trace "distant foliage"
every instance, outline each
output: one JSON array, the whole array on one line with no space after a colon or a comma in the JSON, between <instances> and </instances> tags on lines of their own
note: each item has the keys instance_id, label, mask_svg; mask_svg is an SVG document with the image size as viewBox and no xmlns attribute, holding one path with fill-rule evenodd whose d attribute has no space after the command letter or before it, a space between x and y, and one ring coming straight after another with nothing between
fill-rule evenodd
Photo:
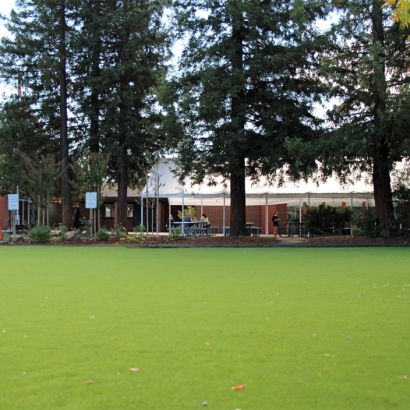
<instances>
[{"instance_id":1,"label":"distant foliage","mask_svg":"<svg viewBox=\"0 0 410 410\"><path fill-rule=\"evenodd\" d=\"M329 232L330 229L342 229L348 226L352 218L353 212L350 208L344 207L335 207L324 205L320 205L317 207L308 207L304 219L306 223L307 231L313 233L322 233Z\"/></svg>"},{"instance_id":2,"label":"distant foliage","mask_svg":"<svg viewBox=\"0 0 410 410\"><path fill-rule=\"evenodd\" d=\"M42 225L38 225L30 230L28 234L28 235L33 243L42 243L50 241L51 235L51 228L47 226Z\"/></svg>"},{"instance_id":3,"label":"distant foliage","mask_svg":"<svg viewBox=\"0 0 410 410\"><path fill-rule=\"evenodd\" d=\"M96 236L97 240L104 241L109 241L111 237L110 232L105 228L101 228L96 234Z\"/></svg>"}]
</instances>

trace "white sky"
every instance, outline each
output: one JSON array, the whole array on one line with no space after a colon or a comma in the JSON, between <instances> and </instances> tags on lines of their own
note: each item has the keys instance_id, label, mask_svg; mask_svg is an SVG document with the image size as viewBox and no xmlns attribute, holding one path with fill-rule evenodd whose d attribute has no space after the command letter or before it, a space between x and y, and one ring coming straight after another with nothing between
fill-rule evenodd
<instances>
[{"instance_id":1,"label":"white sky","mask_svg":"<svg viewBox=\"0 0 410 410\"><path fill-rule=\"evenodd\" d=\"M4 15L8 16L11 10L14 6L15 5L15 1L13 0L0 0L0 13ZM0 24L0 37L1 37L7 34L7 32L4 27L3 24Z\"/></svg>"},{"instance_id":2,"label":"white sky","mask_svg":"<svg viewBox=\"0 0 410 410\"><path fill-rule=\"evenodd\" d=\"M15 5L15 0L0 0L0 13L3 15L9 16L11 10ZM1 21L0 24L0 38L6 36L8 32L5 28L3 23ZM0 83L0 101L2 100L1 93L2 95L4 91L8 94L9 94L11 90L6 88L5 85Z\"/></svg>"}]
</instances>

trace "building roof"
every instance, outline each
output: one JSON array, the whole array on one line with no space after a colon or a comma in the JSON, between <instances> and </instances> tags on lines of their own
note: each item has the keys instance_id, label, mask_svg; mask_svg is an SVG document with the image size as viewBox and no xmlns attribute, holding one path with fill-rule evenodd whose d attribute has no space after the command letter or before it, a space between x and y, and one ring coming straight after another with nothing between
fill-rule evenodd
<instances>
[{"instance_id":1,"label":"building roof","mask_svg":"<svg viewBox=\"0 0 410 410\"><path fill-rule=\"evenodd\" d=\"M349 205L360 206L363 201L369 202L373 200L373 186L367 182L370 178L363 178L357 181L350 180L345 186L334 176L325 182L317 184L313 180L294 182L288 180L280 186L270 184L265 178L261 178L257 184L248 179L246 181L246 205L260 205L284 203L291 205L298 205L303 202L313 205L324 202L328 204L341 205L341 202L345 202ZM193 184L189 178L185 178L184 184L180 185L175 174L177 167L175 161L171 159L163 158L158 163L151 171L149 181L140 194L143 198L148 197L168 198L171 205L179 205L183 202L185 206L190 205L212 205L217 206L230 205L230 191L228 186L222 182L222 178L218 179L214 185L210 185L208 180L201 184Z\"/></svg>"}]
</instances>

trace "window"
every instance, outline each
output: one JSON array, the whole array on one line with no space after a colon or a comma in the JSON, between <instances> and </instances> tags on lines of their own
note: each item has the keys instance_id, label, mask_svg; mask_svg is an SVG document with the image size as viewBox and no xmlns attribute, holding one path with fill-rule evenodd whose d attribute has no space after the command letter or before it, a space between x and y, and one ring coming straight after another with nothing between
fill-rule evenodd
<instances>
[{"instance_id":1,"label":"window","mask_svg":"<svg viewBox=\"0 0 410 410\"><path fill-rule=\"evenodd\" d=\"M104 204L104 215L102 215L106 218L114 218L114 204Z\"/></svg>"},{"instance_id":2,"label":"window","mask_svg":"<svg viewBox=\"0 0 410 410\"><path fill-rule=\"evenodd\" d=\"M133 218L133 204L127 204L127 217L129 218Z\"/></svg>"}]
</instances>

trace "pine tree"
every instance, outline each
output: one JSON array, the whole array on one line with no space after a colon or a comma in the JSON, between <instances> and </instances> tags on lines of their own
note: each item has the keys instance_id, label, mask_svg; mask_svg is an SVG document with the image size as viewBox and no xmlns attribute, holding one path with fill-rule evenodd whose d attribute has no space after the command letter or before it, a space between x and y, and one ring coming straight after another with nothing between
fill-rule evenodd
<instances>
[{"instance_id":1,"label":"pine tree","mask_svg":"<svg viewBox=\"0 0 410 410\"><path fill-rule=\"evenodd\" d=\"M325 167L337 170L340 175L345 175L353 170L370 172L372 176L377 222L379 228L387 233L390 223L394 218L394 214L390 173L394 167L394 163L408 156L404 147L408 142L408 128L410 124L407 113L410 105L410 98L407 69L410 53L406 41L409 31L403 30L390 19L389 11L382 8L382 0L353 0L338 6L339 20L332 30L333 49L323 59L324 72L332 89L332 96L336 98L334 106L328 113L333 126L332 131L324 145L323 156Z\"/></svg>"},{"instance_id":2,"label":"pine tree","mask_svg":"<svg viewBox=\"0 0 410 410\"><path fill-rule=\"evenodd\" d=\"M169 56L170 36L166 31L162 20L166 1L125 0L122 2L96 3L92 1L84 1L78 11L79 19L84 25L75 42L79 52L76 59L75 68L77 82L75 87L79 110L77 112L85 126L86 144L94 153L99 151L110 154L109 180L117 184L118 190L117 222L125 225L127 216L126 209L127 187L134 187L143 183L147 173L164 147L165 139L160 131L161 113L158 105L157 92L166 72L166 62Z\"/></svg>"},{"instance_id":3,"label":"pine tree","mask_svg":"<svg viewBox=\"0 0 410 410\"><path fill-rule=\"evenodd\" d=\"M246 235L245 188L245 178L250 177L257 181L262 174L274 179L287 163L289 174L296 178L303 177L316 167L314 157L304 162L296 160L289 155L286 146L287 139L299 138L303 141L318 138L320 121L313 116L312 104L318 96L321 89L317 72L318 54L323 42L317 32L314 20L325 12L322 2L296 0L292 1L261 1L251 0L244 2L236 0L215 1L181 0L175 2L175 18L182 37L187 42L180 59L180 75L176 76L170 86L168 113L179 125L183 133L178 142L182 174L189 174L199 183L206 176L221 176L229 181L231 194L231 236Z\"/></svg>"},{"instance_id":4,"label":"pine tree","mask_svg":"<svg viewBox=\"0 0 410 410\"><path fill-rule=\"evenodd\" d=\"M12 11L6 27L11 32L11 38L1 38L0 55L0 73L4 80L20 86L20 82L35 96L39 114L44 120L43 126L51 138L58 138L59 142L60 159L63 165L63 171L61 179L62 221L64 225L70 228L72 223L71 218L72 211L71 196L71 190L69 180L69 155L67 91L68 85L67 75L69 54L67 46L71 29L69 16L70 10L65 0L16 0L17 11Z\"/></svg>"},{"instance_id":5,"label":"pine tree","mask_svg":"<svg viewBox=\"0 0 410 410\"><path fill-rule=\"evenodd\" d=\"M29 190L24 177L24 164L23 155L29 156L36 159L43 155L46 155L54 152L54 146L48 134L44 129L36 111L33 107L34 103L32 99L28 96L19 97L13 96L5 101L0 107L0 184L3 193L15 192L17 186L19 186L19 190L22 195L29 195Z\"/></svg>"}]
</instances>

